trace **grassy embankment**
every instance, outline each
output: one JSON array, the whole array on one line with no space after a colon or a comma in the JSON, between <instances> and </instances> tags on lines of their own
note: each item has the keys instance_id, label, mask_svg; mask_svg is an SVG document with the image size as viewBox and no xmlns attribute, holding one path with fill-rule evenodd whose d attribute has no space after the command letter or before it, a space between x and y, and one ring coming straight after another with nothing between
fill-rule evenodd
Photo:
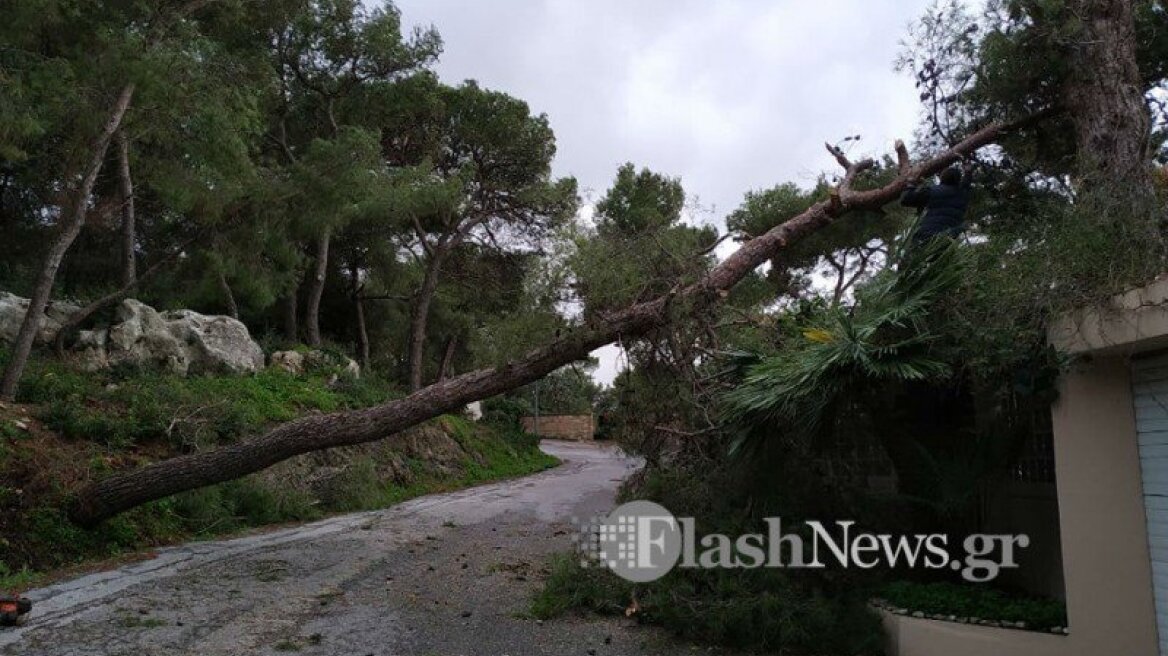
<instances>
[{"instance_id":1,"label":"grassy embankment","mask_svg":"<svg viewBox=\"0 0 1168 656\"><path fill-rule=\"evenodd\" d=\"M514 429L476 424L460 417L444 416L387 444L333 451L324 463L314 456L303 456L281 476L280 466L262 473L155 502L118 516L90 531L70 524L64 511L73 494L85 484L112 471L241 439L303 414L363 407L394 397L399 392L375 376L333 379L334 371L319 369L298 376L270 369L251 376L179 377L129 369L95 374L79 372L47 357L32 361L16 403L0 406L0 590L24 589L46 580L54 572L185 540L219 536L258 526L312 520L332 513L381 508L412 497L535 472L557 464L555 459L539 451L535 439ZM319 471L333 472L324 490L302 484Z\"/></svg>"}]
</instances>

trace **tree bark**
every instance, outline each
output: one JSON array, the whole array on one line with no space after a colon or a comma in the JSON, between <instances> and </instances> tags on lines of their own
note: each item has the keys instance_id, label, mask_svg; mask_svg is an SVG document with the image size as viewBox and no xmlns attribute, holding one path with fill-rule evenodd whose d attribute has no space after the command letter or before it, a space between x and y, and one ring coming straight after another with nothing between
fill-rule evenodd
<instances>
[{"instance_id":1,"label":"tree bark","mask_svg":"<svg viewBox=\"0 0 1168 656\"><path fill-rule=\"evenodd\" d=\"M352 299L354 306L356 326L356 349L360 365L363 371L370 371L370 352L368 335L363 304L364 300L362 295L363 287L359 278L359 268L355 260L350 265L350 271L352 294Z\"/></svg>"},{"instance_id":2,"label":"tree bark","mask_svg":"<svg viewBox=\"0 0 1168 656\"><path fill-rule=\"evenodd\" d=\"M238 320L239 313L237 304L230 286L222 270L217 270L216 273L219 286L224 295L224 299L229 316Z\"/></svg>"},{"instance_id":3,"label":"tree bark","mask_svg":"<svg viewBox=\"0 0 1168 656\"><path fill-rule=\"evenodd\" d=\"M284 299L283 308L284 312L283 319L283 331L286 339L290 342L295 343L299 341L297 314L298 310L298 304L297 300L298 290L294 287Z\"/></svg>"},{"instance_id":4,"label":"tree bark","mask_svg":"<svg viewBox=\"0 0 1168 656\"><path fill-rule=\"evenodd\" d=\"M1071 78L1065 89L1064 99L1075 134L1079 171L1086 189L1097 188L1109 197L1132 199L1137 206L1154 200L1149 155L1150 119L1136 57L1136 37L1131 0L1072 0L1070 7L1080 21L1081 29L1073 38L1070 64ZM1133 208L1116 208L1125 211Z\"/></svg>"},{"instance_id":5,"label":"tree bark","mask_svg":"<svg viewBox=\"0 0 1168 656\"><path fill-rule=\"evenodd\" d=\"M11 357L0 381L0 398L10 401L14 398L17 386L44 318L44 311L49 301L57 272L64 257L84 225L90 196L106 157L113 134L117 131L133 97L135 85L131 82L122 88L102 130L90 145L91 156L81 182L71 198L70 208L61 208L60 225L56 237L50 245L33 289L29 306L11 350Z\"/></svg>"},{"instance_id":6,"label":"tree bark","mask_svg":"<svg viewBox=\"0 0 1168 656\"><path fill-rule=\"evenodd\" d=\"M363 371L370 371L370 350L362 297L359 294L354 297L354 303L357 327L357 353L360 364Z\"/></svg>"},{"instance_id":7,"label":"tree bark","mask_svg":"<svg viewBox=\"0 0 1168 656\"><path fill-rule=\"evenodd\" d=\"M120 130L116 134L116 139L118 150L119 177L122 206L121 244L122 250L122 285L131 287L135 284L137 278L135 248L136 234L136 223L134 190L130 164L130 150L129 141L124 131Z\"/></svg>"},{"instance_id":8,"label":"tree bark","mask_svg":"<svg viewBox=\"0 0 1168 656\"><path fill-rule=\"evenodd\" d=\"M1019 124L987 126L931 160L912 166L903 147L898 144L899 174L884 187L854 192L849 185L859 171L873 164L869 161L850 166L843 185L832 197L747 242L697 282L606 316L598 323L580 327L510 363L458 375L379 406L324 415L310 415L279 426L262 436L211 450L157 462L135 470L115 474L81 489L70 516L81 525L91 525L138 505L176 493L234 479L261 470L293 456L317 450L376 441L477 400L487 398L534 381L568 363L586 358L591 351L617 340L637 336L683 316L700 314L729 295L729 290L751 272L790 245L853 210L878 208L896 200L911 180L935 174Z\"/></svg>"},{"instance_id":9,"label":"tree bark","mask_svg":"<svg viewBox=\"0 0 1168 656\"><path fill-rule=\"evenodd\" d=\"M321 233L318 238L314 271L310 282L306 301L305 318L306 339L309 346L319 347L322 342L319 324L319 310L327 275L331 231L326 228Z\"/></svg>"},{"instance_id":10,"label":"tree bark","mask_svg":"<svg viewBox=\"0 0 1168 656\"><path fill-rule=\"evenodd\" d=\"M429 260L424 279L413 301L411 312L408 351L409 381L411 391L416 391L422 388L425 343L430 307L438 286L440 268L444 259L442 252L436 252Z\"/></svg>"},{"instance_id":11,"label":"tree bark","mask_svg":"<svg viewBox=\"0 0 1168 656\"><path fill-rule=\"evenodd\" d=\"M440 382L448 377L452 363L458 340L457 337L452 335L446 341L445 347L438 374L437 381Z\"/></svg>"}]
</instances>

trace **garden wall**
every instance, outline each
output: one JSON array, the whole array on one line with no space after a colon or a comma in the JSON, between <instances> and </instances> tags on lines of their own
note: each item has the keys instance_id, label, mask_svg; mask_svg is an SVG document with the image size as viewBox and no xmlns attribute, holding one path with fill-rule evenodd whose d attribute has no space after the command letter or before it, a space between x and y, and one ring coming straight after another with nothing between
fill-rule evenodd
<instances>
[{"instance_id":1,"label":"garden wall","mask_svg":"<svg viewBox=\"0 0 1168 656\"><path fill-rule=\"evenodd\" d=\"M590 441L594 439L595 423L593 415L552 415L535 417L529 416L521 418L522 427L527 432L543 437L580 441Z\"/></svg>"}]
</instances>

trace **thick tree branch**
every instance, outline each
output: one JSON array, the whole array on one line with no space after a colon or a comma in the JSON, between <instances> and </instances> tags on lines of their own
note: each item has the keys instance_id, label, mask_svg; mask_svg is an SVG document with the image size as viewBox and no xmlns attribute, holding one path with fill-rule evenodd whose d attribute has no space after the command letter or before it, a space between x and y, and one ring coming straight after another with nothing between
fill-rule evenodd
<instances>
[{"instance_id":1,"label":"thick tree branch","mask_svg":"<svg viewBox=\"0 0 1168 656\"><path fill-rule=\"evenodd\" d=\"M426 238L426 233L418 217L411 213L411 219L413 228L424 251L427 256L433 257L434 253L433 247Z\"/></svg>"},{"instance_id":2,"label":"thick tree branch","mask_svg":"<svg viewBox=\"0 0 1168 656\"><path fill-rule=\"evenodd\" d=\"M81 490L71 516L81 524L90 525L144 503L187 490L234 479L261 470L293 456L317 450L376 441L477 400L487 398L534 381L571 362L584 359L596 348L664 326L683 315L700 315L725 298L730 288L791 244L825 226L849 211L878 208L898 198L911 180L935 173L1022 124L988 125L932 159L905 168L893 181L879 188L842 194L836 202L824 201L745 243L696 283L671 290L668 294L607 315L603 321L580 327L508 364L461 374L413 392L409 396L366 409L305 417L281 425L264 435L209 451L186 455L110 476Z\"/></svg>"}]
</instances>

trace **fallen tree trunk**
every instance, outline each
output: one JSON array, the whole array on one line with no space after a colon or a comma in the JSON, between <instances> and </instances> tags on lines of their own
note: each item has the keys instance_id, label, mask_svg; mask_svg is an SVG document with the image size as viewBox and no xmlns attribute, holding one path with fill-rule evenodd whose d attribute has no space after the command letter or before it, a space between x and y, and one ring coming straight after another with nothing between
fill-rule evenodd
<instances>
[{"instance_id":1,"label":"fallen tree trunk","mask_svg":"<svg viewBox=\"0 0 1168 656\"><path fill-rule=\"evenodd\" d=\"M910 181L936 173L1009 131L1036 119L1032 117L1022 122L983 128L932 159L913 165L903 144L897 142L898 175L891 183L877 189L858 191L851 189L856 176L875 164L870 160L853 163L837 150L831 152L847 173L832 197L747 242L695 284L676 288L666 295L615 312L590 325L584 325L508 364L457 375L416 391L406 397L366 409L305 417L282 424L264 435L213 450L161 461L138 469L112 475L81 490L70 513L75 522L89 526L131 508L176 493L234 479L261 470L288 458L312 451L379 440L434 417L534 381L571 362L584 359L596 348L658 328L681 316L701 313L727 296L730 288L786 247L850 211L878 208L898 198Z\"/></svg>"}]
</instances>

